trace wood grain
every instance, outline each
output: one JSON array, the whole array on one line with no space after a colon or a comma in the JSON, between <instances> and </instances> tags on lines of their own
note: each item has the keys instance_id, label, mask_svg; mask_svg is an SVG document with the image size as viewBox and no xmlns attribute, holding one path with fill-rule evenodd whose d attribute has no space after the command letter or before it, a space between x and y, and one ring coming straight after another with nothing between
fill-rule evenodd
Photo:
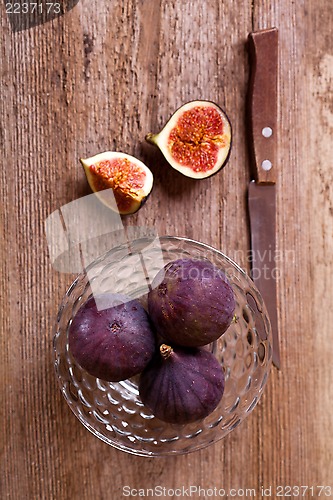
<instances>
[{"instance_id":1,"label":"wood grain","mask_svg":"<svg viewBox=\"0 0 333 500\"><path fill-rule=\"evenodd\" d=\"M123 498L123 486L148 489L158 485L173 488L198 484L203 488L254 488L259 499L262 485L333 485L332 343L333 191L332 147L333 117L332 81L333 75L332 17L330 5L326 0L292 2L282 1L167 1L81 2L64 16L29 30L13 33L1 4L1 60L0 139L4 161L0 173L0 226L3 236L0 246L1 312L1 456L0 497L12 499L97 499ZM187 236L220 248L248 271L249 240L245 193L250 176L245 131L245 99L248 75L245 41L250 30L278 26L280 37L279 103L278 244L280 253L279 316L281 328L282 372L273 370L261 402L243 424L220 442L204 450L178 458L144 459L124 454L97 440L76 420L59 392L53 371L52 330L58 305L73 276L56 272L50 263L44 231L44 219L60 206L89 193L78 159L110 148L134 154L150 165L156 178L152 196L139 213L126 220L126 225L149 225L160 233ZM216 176L196 183L172 171L158 152L144 142L145 133L158 131L174 110L189 99L213 99L228 111L235 137L228 166ZM313 498L309 492L303 498Z\"/></svg>"}]
</instances>

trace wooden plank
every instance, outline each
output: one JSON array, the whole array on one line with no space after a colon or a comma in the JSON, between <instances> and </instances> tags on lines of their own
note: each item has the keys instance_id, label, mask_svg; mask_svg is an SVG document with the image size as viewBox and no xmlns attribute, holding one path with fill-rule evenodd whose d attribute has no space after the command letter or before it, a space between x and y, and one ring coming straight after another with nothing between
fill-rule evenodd
<instances>
[{"instance_id":1,"label":"wooden plank","mask_svg":"<svg viewBox=\"0 0 333 500\"><path fill-rule=\"evenodd\" d=\"M273 387L271 405L264 407L263 420L266 424L264 431L274 441L269 462L263 453L260 465L260 475L269 479L270 484L330 484L332 467L332 443L328 439L332 425L329 407L331 399L327 387L332 374L332 363L322 363L323 353L332 354L330 335L326 322L322 327L316 313L319 309L330 310L329 301L325 291L332 290L331 277L332 259L328 259L321 270L317 265L317 256L326 254L326 245L315 237L319 213L327 227L332 249L332 213L327 218L332 194L327 189L324 198L316 186L322 174L328 187L331 174L322 164L329 163L328 142L310 131L322 128L318 123L318 117L324 114L327 106L332 105L332 94L325 93L325 98L313 100L318 59L327 58L332 50L332 41L326 38L332 27L332 20L324 1L309 6L305 1L296 5L277 2L273 5L255 1L254 16L254 29L261 29L270 25L278 25L280 33L280 147L281 171L279 183L278 210L278 232L279 250L281 255L280 306L281 341L284 353L281 373L273 373L272 381ZM332 73L332 60L322 78L322 84L327 87L327 81ZM323 28L318 25L323 18L331 21ZM318 150L323 150L319 167L318 162ZM321 419L327 424L323 427L317 424ZM318 203L324 207L318 212ZM321 234L327 233L321 226ZM318 384L317 375L322 383Z\"/></svg>"},{"instance_id":2,"label":"wooden plank","mask_svg":"<svg viewBox=\"0 0 333 500\"><path fill-rule=\"evenodd\" d=\"M332 130L332 19L328 2L275 2L161 1L149 5L141 0L104 3L95 1L81 2L65 16L30 30L12 33L5 15L1 17L0 66L1 70L0 135L4 164L0 174L0 227L4 236L0 245L1 354L0 374L2 431L0 435L1 476L0 491L2 498L121 499L124 486L147 488L159 485L171 488L199 485L203 488L254 488L259 498L261 486L330 484L333 463L332 374L331 310L332 294L333 202L330 134ZM280 150L281 172L278 185L278 241L281 254L279 292L282 358L282 372L273 370L263 398L245 422L222 441L202 451L185 456L146 460L114 450L91 435L72 414L57 387L53 369L52 328L59 303L73 276L55 271L49 260L43 222L52 211L90 192L77 158L114 148L136 155L150 166L156 178L152 195L139 213L125 220L125 224L154 226L159 233L187 236L220 248L247 270L249 241L245 194L249 178L244 109L248 75L245 41L250 30L276 25L280 32ZM144 142L145 133L158 131L176 108L190 99L210 99L224 107L233 124L234 140L230 163L215 177L197 182L171 171L160 153Z\"/></svg>"},{"instance_id":3,"label":"wooden plank","mask_svg":"<svg viewBox=\"0 0 333 500\"><path fill-rule=\"evenodd\" d=\"M308 262L311 285L308 301L304 300L304 308L312 306L311 331L308 335L309 346L308 363L313 365L314 382L315 386L308 402L307 409L312 411L314 434L318 436L316 442L308 440L308 457L315 451L317 464L316 472L319 480L328 482L332 478L333 458L333 424L331 411L333 392L331 381L333 376L332 351L332 334L331 327L333 318L332 303L333 277L333 174L332 170L333 96L332 90L333 70L333 43L331 35L333 27L331 11L327 3L322 2L318 5L312 5L306 13L306 33L310 31L312 40L310 54L304 55L304 62L306 81L307 122L312 124L310 130L322 131L313 136L308 128L303 131L302 147L304 161L307 157L306 151L309 146L310 153L307 164L308 182L311 195L311 204L309 208L303 199L303 208L309 210L309 247ZM308 40L305 34L303 43L308 45Z\"/></svg>"}]
</instances>

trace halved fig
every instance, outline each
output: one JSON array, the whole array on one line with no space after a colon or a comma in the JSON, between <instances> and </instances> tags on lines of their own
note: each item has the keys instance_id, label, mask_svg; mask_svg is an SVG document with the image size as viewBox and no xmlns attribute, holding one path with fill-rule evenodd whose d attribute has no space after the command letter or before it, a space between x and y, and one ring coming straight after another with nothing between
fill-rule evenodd
<instances>
[{"instance_id":1,"label":"halved fig","mask_svg":"<svg viewBox=\"0 0 333 500\"><path fill-rule=\"evenodd\" d=\"M136 158L127 154L119 152L104 152L87 159L80 159L85 171L88 182L91 188L96 194L102 202L113 210L123 215L132 214L136 212L142 205L152 190L153 184L153 177L152 173L146 165ZM114 196L110 196L110 189L112 189Z\"/></svg>"},{"instance_id":2,"label":"halved fig","mask_svg":"<svg viewBox=\"0 0 333 500\"><path fill-rule=\"evenodd\" d=\"M156 134L147 134L146 140L159 147L166 159L172 167L186 176L197 179L202 179L217 173L226 163L230 154L232 136L231 125L225 112L215 103L208 101L191 101L179 108L169 120L160 133Z\"/></svg>"}]
</instances>

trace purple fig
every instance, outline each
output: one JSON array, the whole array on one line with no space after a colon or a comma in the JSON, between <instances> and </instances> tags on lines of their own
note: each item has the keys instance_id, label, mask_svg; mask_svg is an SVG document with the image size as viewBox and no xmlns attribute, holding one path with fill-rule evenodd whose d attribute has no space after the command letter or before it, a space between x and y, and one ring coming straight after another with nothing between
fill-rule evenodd
<instances>
[{"instance_id":1,"label":"purple fig","mask_svg":"<svg viewBox=\"0 0 333 500\"><path fill-rule=\"evenodd\" d=\"M118 381L126 379L140 373L151 359L156 349L155 338L146 311L139 302L119 295L106 294L95 297L91 297L79 310L75 316L69 330L69 347L72 354L81 367L94 376L107 381Z\"/></svg>"},{"instance_id":2,"label":"purple fig","mask_svg":"<svg viewBox=\"0 0 333 500\"><path fill-rule=\"evenodd\" d=\"M214 341L222 335L230 325L233 318L235 307L235 299L233 290L224 273L210 262L203 260L179 259L168 264L157 274L153 281L151 290L148 297L148 310L153 323L163 340L183 346L202 346Z\"/></svg>"},{"instance_id":3,"label":"purple fig","mask_svg":"<svg viewBox=\"0 0 333 500\"><path fill-rule=\"evenodd\" d=\"M160 352L155 355L140 376L139 391L142 402L146 405L157 418L170 423L185 424L205 418L216 408L222 397L224 390L224 373L221 366L215 356L204 348L193 348L171 347L163 343L160 348Z\"/></svg>"}]
</instances>

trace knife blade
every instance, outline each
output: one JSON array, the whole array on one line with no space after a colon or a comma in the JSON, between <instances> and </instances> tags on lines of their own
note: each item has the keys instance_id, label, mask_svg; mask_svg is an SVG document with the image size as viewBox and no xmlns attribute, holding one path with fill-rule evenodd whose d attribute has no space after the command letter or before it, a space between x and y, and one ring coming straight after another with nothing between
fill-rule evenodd
<instances>
[{"instance_id":1,"label":"knife blade","mask_svg":"<svg viewBox=\"0 0 333 500\"><path fill-rule=\"evenodd\" d=\"M275 27L250 33L248 38L250 70L250 75L247 100L248 108L248 124L250 161L252 173L248 191L248 203L250 223L251 243L251 276L262 296L268 312L272 329L273 347L273 363L280 370L280 354L277 309L277 272L275 259L276 255L276 203L277 141L277 107L278 31Z\"/></svg>"}]
</instances>

